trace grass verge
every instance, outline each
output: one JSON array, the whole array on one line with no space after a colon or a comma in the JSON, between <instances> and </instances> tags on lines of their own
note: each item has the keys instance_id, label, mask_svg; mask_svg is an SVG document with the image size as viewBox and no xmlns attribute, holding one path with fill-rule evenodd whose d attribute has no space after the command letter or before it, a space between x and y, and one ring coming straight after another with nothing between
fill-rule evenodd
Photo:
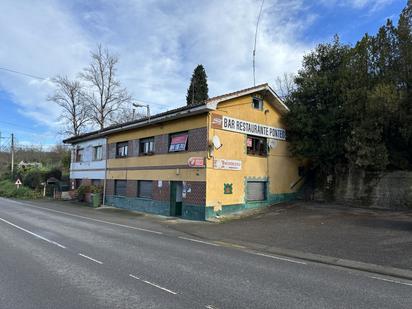
<instances>
[{"instance_id":1,"label":"grass verge","mask_svg":"<svg viewBox=\"0 0 412 309\"><path fill-rule=\"evenodd\" d=\"M41 193L24 186L20 186L19 190L14 183L8 180L3 180L1 181L0 182L0 196L3 197L12 198L29 199L41 198Z\"/></svg>"}]
</instances>

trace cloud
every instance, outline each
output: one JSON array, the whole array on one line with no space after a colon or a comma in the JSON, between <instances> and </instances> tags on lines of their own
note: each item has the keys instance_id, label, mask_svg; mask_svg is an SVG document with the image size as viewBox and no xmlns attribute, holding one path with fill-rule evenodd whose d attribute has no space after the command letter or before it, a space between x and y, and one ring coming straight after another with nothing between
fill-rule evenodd
<instances>
[{"instance_id":1,"label":"cloud","mask_svg":"<svg viewBox=\"0 0 412 309\"><path fill-rule=\"evenodd\" d=\"M0 10L4 13L0 22L0 32L2 39L0 50L0 65L39 76L52 77L58 74L66 74L73 77L89 62L89 52L100 42L119 56L118 77L136 99L151 103L152 112L158 112L185 104L186 91L195 65L202 63L206 68L211 96L250 86L253 82L252 67L252 54L256 21L261 1L249 0L219 1L126 1L95 1L91 2L77 1L62 2L48 1L1 1ZM257 40L256 63L256 82L274 82L275 77L286 72L296 72L300 65L303 54L312 47L299 36L317 17L307 12L303 0L281 1L282 0L265 1ZM45 99L54 91L50 80L42 81L0 72L0 87L11 94L22 113L38 122L55 129L59 109Z\"/></svg>"},{"instance_id":2,"label":"cloud","mask_svg":"<svg viewBox=\"0 0 412 309\"><path fill-rule=\"evenodd\" d=\"M333 6L350 7L354 9L360 10L361 9L367 9L369 14L377 11L391 4L394 0L321 0L320 2L324 5L329 7Z\"/></svg>"}]
</instances>

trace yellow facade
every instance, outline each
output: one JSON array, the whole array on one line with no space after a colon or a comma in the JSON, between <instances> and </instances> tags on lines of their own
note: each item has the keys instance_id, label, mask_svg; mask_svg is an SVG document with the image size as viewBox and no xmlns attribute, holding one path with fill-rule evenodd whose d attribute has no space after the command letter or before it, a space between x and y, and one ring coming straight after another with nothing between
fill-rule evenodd
<instances>
[{"instance_id":1,"label":"yellow facade","mask_svg":"<svg viewBox=\"0 0 412 309\"><path fill-rule=\"evenodd\" d=\"M206 157L207 151L187 152L189 151L181 152L162 154L157 154L150 156L144 156L121 158L109 159L107 163L108 169L108 179L150 180L185 181L206 181L206 174L204 169L188 169L176 168L175 166L186 166L190 157ZM171 134L192 129L207 127L207 114L181 119L176 120L128 131L121 132L108 136L108 144L120 142L167 134ZM131 170L139 167L154 167L150 170ZM164 169L155 169L160 166Z\"/></svg>"},{"instance_id":2,"label":"yellow facade","mask_svg":"<svg viewBox=\"0 0 412 309\"><path fill-rule=\"evenodd\" d=\"M232 171L230 170L219 170L213 168L213 158L207 159L207 170L206 174L207 182L207 190L206 197L207 205L214 208L214 211L219 211L224 205L238 205L244 204L248 201L245 200L246 180L254 178L268 180L268 195L290 194L296 192L299 188L299 184L293 188L290 187L299 180L298 169L301 162L293 158L288 150L287 142L278 140L276 147L270 150L267 157L261 157L247 154L246 149L246 134L211 128L211 117L208 117L209 135L210 142L215 135L219 137L223 146L220 149L214 150L213 157L220 159L238 160L242 162L242 166L241 170ZM252 97L248 95L218 104L217 109L213 114L217 114L274 127L284 128L280 113L271 104L264 100L262 111L252 108ZM224 184L232 184L233 194L224 194Z\"/></svg>"},{"instance_id":3,"label":"yellow facade","mask_svg":"<svg viewBox=\"0 0 412 309\"><path fill-rule=\"evenodd\" d=\"M265 96L266 91L271 89L266 87L264 91L250 92L240 95L236 93L213 100L203 105L199 115L190 115L173 120L162 121L156 124L146 124L139 128L107 133L107 142L109 146L122 142L132 142L145 138L161 136L167 138L160 150L155 147L153 155L138 155L134 154L124 158L116 158L112 157L107 160L107 179L110 184L106 198L109 203L116 206L162 214L173 214L172 210L177 192L176 185L182 186L182 217L192 219L204 220L218 215L250 208L265 206L292 198L302 184L299 168L303 164L291 156L286 141L280 139L273 143L265 156L247 154L247 146L248 135L243 132L233 132L212 125L212 118L217 115L229 117L265 126L285 129L282 118L287 109L273 93ZM170 135L179 132L188 132L188 144L200 141L202 146L191 148L181 152L169 152ZM139 181L153 181L153 199L142 198L136 190ZM248 201L247 194L249 183L258 182L264 192L265 198ZM241 161L241 168L237 170L216 169L213 162L218 159ZM197 168L188 167L188 159L192 157L204 158L205 166ZM127 195L118 195L114 189L122 180L127 180ZM254 108L252 103L254 94L264 99L262 108ZM219 138L222 145L219 149L214 149L212 141L215 136ZM190 133L202 129L200 135Z\"/></svg>"}]
</instances>

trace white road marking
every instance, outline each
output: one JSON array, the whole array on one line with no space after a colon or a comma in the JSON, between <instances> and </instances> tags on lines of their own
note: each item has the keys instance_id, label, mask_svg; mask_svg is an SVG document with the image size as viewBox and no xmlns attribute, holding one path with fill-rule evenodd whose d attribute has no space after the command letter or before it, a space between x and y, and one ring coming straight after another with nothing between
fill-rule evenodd
<instances>
[{"instance_id":1,"label":"white road marking","mask_svg":"<svg viewBox=\"0 0 412 309\"><path fill-rule=\"evenodd\" d=\"M371 278L383 281L399 284L410 286L412 286L412 283L410 283L394 280L378 277L375 277L371 276L370 278Z\"/></svg>"},{"instance_id":2,"label":"white road marking","mask_svg":"<svg viewBox=\"0 0 412 309\"><path fill-rule=\"evenodd\" d=\"M179 236L178 238L194 242L210 245L220 247L220 245L215 243L208 242L195 239L184 237Z\"/></svg>"},{"instance_id":3,"label":"white road marking","mask_svg":"<svg viewBox=\"0 0 412 309\"><path fill-rule=\"evenodd\" d=\"M154 283L144 280L141 280L144 282L148 284L158 288L174 295L178 294L177 293L165 288L158 285Z\"/></svg>"},{"instance_id":4,"label":"white road marking","mask_svg":"<svg viewBox=\"0 0 412 309\"><path fill-rule=\"evenodd\" d=\"M83 254L79 253L78 254L78 255L90 260L99 264L103 264L104 263L100 261L95 259Z\"/></svg>"},{"instance_id":5,"label":"white road marking","mask_svg":"<svg viewBox=\"0 0 412 309\"><path fill-rule=\"evenodd\" d=\"M211 305L206 305L205 308L210 309L216 309L218 308Z\"/></svg>"},{"instance_id":6,"label":"white road marking","mask_svg":"<svg viewBox=\"0 0 412 309\"><path fill-rule=\"evenodd\" d=\"M146 280L141 279L138 277L131 274L129 274L129 276L135 279L143 282L150 285L165 291L174 295L178 294L175 292L158 285L154 283L150 282Z\"/></svg>"},{"instance_id":7,"label":"white road marking","mask_svg":"<svg viewBox=\"0 0 412 309\"><path fill-rule=\"evenodd\" d=\"M10 222L4 219L0 218L0 220L18 229L38 238L47 242L51 244L53 244L61 248L66 249L66 247L54 241L48 239L42 236L28 230Z\"/></svg>"},{"instance_id":8,"label":"white road marking","mask_svg":"<svg viewBox=\"0 0 412 309\"><path fill-rule=\"evenodd\" d=\"M262 256L278 260L280 260L294 263L299 264L307 265L307 263L300 261L290 259L276 256L266 254L262 253L255 252L251 252L251 254L258 255L258 256Z\"/></svg>"},{"instance_id":9,"label":"white road marking","mask_svg":"<svg viewBox=\"0 0 412 309\"><path fill-rule=\"evenodd\" d=\"M96 219L84 216L69 213L52 209L37 206L26 203L23 203L11 200L0 198L1 199L18 204L20 204L29 207L40 209L47 211L64 214L70 216L74 217L81 218L93 221L112 225L142 231L157 234L163 234L162 232L150 230L148 229L135 227L116 223L103 220Z\"/></svg>"},{"instance_id":10,"label":"white road marking","mask_svg":"<svg viewBox=\"0 0 412 309\"><path fill-rule=\"evenodd\" d=\"M129 276L137 280L140 280L140 278L135 276L131 274L129 274Z\"/></svg>"}]
</instances>

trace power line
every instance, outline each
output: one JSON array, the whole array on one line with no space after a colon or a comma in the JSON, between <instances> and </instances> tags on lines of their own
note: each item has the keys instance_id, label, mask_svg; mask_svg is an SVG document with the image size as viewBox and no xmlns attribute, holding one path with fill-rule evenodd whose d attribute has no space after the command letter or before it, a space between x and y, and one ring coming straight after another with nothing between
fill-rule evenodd
<instances>
[{"instance_id":1,"label":"power line","mask_svg":"<svg viewBox=\"0 0 412 309\"><path fill-rule=\"evenodd\" d=\"M47 80L47 78L45 78L34 75L27 73L22 72L10 69L2 67L0 67L0 70L2 70L17 74L18 74L29 77L41 80Z\"/></svg>"},{"instance_id":2,"label":"power line","mask_svg":"<svg viewBox=\"0 0 412 309\"><path fill-rule=\"evenodd\" d=\"M2 70L13 73L41 80L49 80L49 78L46 78L38 76L32 74L19 71L3 67L0 67L0 70ZM148 101L137 98L136 98L133 100L140 102L152 104L165 107L169 107L169 105L158 103ZM147 88L150 88L146 86L144 86Z\"/></svg>"}]
</instances>

